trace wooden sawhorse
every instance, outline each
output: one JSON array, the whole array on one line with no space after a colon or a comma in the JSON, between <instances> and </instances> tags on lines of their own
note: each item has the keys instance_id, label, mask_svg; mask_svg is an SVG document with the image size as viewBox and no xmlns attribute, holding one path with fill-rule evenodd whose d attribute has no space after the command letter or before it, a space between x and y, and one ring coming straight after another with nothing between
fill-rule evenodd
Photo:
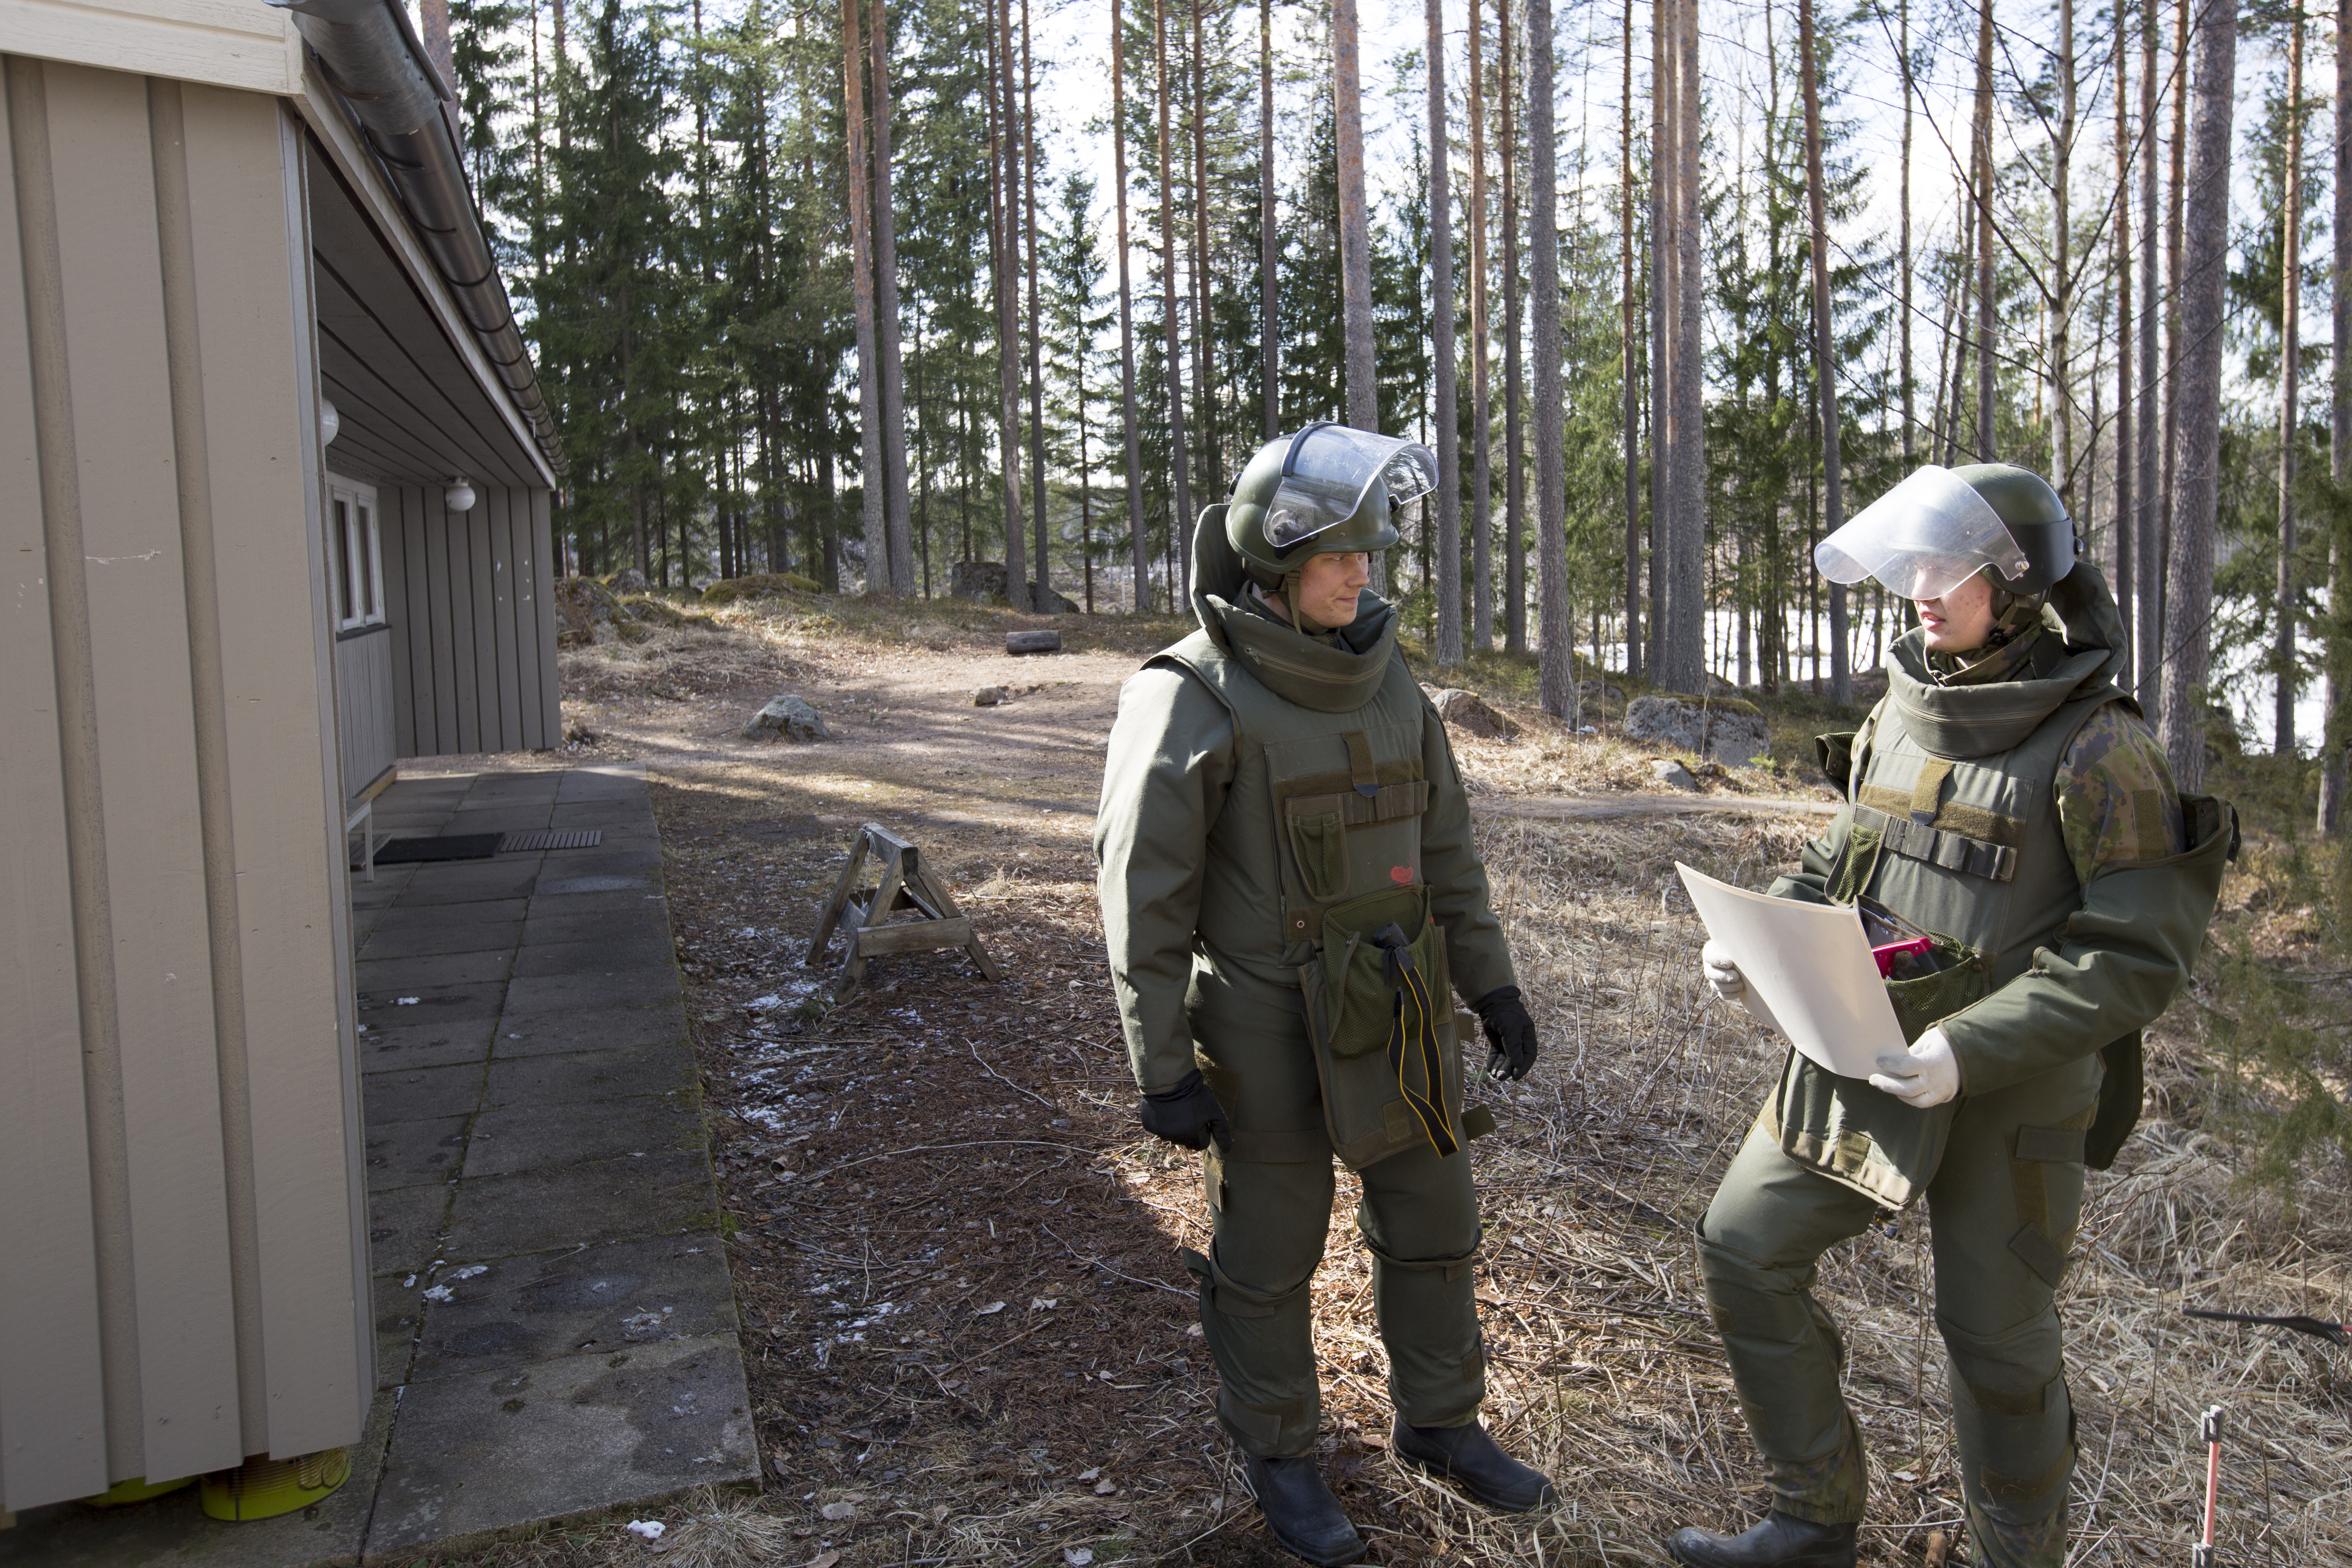
<instances>
[{"instance_id":1,"label":"wooden sawhorse","mask_svg":"<svg viewBox=\"0 0 2352 1568\"><path fill-rule=\"evenodd\" d=\"M920 860L919 847L870 822L861 827L846 864L825 904L803 963L815 967L829 947L836 926L843 934L845 953L829 993L835 1003L844 1000L864 977L868 957L881 955L962 947L988 980L998 983L1003 977L967 917L962 915L944 884L931 874ZM870 855L880 857L880 882L871 890L856 887ZM919 918L899 925L887 924L895 914L911 908Z\"/></svg>"}]
</instances>

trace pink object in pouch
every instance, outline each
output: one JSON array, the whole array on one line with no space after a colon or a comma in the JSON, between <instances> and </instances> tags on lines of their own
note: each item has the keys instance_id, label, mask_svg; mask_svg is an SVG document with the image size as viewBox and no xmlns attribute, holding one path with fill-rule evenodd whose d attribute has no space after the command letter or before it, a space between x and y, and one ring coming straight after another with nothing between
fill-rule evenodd
<instances>
[{"instance_id":1,"label":"pink object in pouch","mask_svg":"<svg viewBox=\"0 0 2352 1568\"><path fill-rule=\"evenodd\" d=\"M1888 977L1899 959L1930 952L1933 939L1925 936L1874 947L1872 952L1882 978Z\"/></svg>"}]
</instances>

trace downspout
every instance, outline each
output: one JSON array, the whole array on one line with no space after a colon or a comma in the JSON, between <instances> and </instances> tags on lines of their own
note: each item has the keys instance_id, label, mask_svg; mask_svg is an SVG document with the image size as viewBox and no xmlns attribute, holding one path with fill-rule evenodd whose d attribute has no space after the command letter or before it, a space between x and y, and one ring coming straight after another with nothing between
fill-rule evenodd
<instances>
[{"instance_id":1,"label":"downspout","mask_svg":"<svg viewBox=\"0 0 2352 1568\"><path fill-rule=\"evenodd\" d=\"M566 468L557 432L481 225L445 105L451 90L434 68L399 0L268 0L294 14L295 25L365 137L416 235L553 470L560 476Z\"/></svg>"}]
</instances>

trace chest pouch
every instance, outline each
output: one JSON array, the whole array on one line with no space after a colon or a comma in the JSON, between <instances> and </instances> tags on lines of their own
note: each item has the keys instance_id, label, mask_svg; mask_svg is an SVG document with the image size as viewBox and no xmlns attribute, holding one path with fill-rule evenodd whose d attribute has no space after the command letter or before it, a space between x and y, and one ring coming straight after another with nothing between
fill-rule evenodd
<instances>
[{"instance_id":1,"label":"chest pouch","mask_svg":"<svg viewBox=\"0 0 2352 1568\"><path fill-rule=\"evenodd\" d=\"M1897 957L1883 980L1907 1044L1915 1041L1933 1025L1981 999L1990 990L1992 956L1953 937L1916 926L1862 891L1874 883L1887 845L1884 831L1886 822L1881 813L1857 811L1843 852L1826 889L1832 902L1855 906L1862 915L1868 942L1874 946L1925 937L1929 943L1927 951Z\"/></svg>"},{"instance_id":2,"label":"chest pouch","mask_svg":"<svg viewBox=\"0 0 2352 1568\"><path fill-rule=\"evenodd\" d=\"M1424 1144L1443 1156L1454 1153L1462 1141L1462 1076L1443 933L1430 916L1428 887L1417 883L1352 899L1324 913L1319 955L1299 968L1330 1142L1341 1159L1355 1170Z\"/></svg>"}]
</instances>

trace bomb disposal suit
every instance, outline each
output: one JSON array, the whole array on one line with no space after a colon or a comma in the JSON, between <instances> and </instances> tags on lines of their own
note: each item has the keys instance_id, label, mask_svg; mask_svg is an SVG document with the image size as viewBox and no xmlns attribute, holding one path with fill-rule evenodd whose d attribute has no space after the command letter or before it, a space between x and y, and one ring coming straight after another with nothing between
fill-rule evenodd
<instances>
[{"instance_id":1,"label":"bomb disposal suit","mask_svg":"<svg viewBox=\"0 0 2352 1568\"><path fill-rule=\"evenodd\" d=\"M1284 1544L1314 1561L1349 1561L1361 1548L1339 1519L1330 1540L1304 1542L1264 1492L1260 1463L1310 1455L1318 1428L1318 1390L1307 1289L1326 1248L1335 1155L1362 1175L1359 1228L1368 1251L1400 1428L1470 1428L1484 1396L1484 1355L1471 1291L1480 1228L1465 1143L1492 1119L1465 1106L1452 990L1479 1000L1489 1025L1517 1019L1521 1072L1535 1052L1444 727L1396 649L1397 612L1367 591L1349 623L1325 631L1305 618L1297 573L1317 552L1380 550L1397 540L1392 510L1435 482L1425 447L1328 424L1268 444L1196 528L1193 604L1201 629L1153 657L1125 685L1108 751L1095 843L1108 955L1147 1126L1175 1142L1199 1144L1154 1119L1155 1105L1203 1105L1206 1196L1214 1232L1206 1254L1186 1250L1206 1341L1221 1376L1219 1418L1253 1463L1252 1479Z\"/></svg>"},{"instance_id":2,"label":"bomb disposal suit","mask_svg":"<svg viewBox=\"0 0 2352 1568\"><path fill-rule=\"evenodd\" d=\"M1736 1540L1686 1530L1669 1544L1683 1563L1849 1563L1866 1490L1861 1434L1839 1393L1842 1337L1810 1291L1820 1253L1925 1195L1931 1218L1937 1323L1946 1343L1973 1562L2008 1568L2061 1568L2076 1447L2054 1298L2074 1241L2086 1170L2109 1165L2141 1108L2140 1036L2189 977L2234 840L2234 816L2221 801L2177 792L2160 748L2118 677L2126 645L2116 601L2095 566L2076 560L2072 521L2048 484L2021 468L1987 465L1916 474L1821 545L1816 559L1834 581L1874 576L1904 598L1937 601L1981 570L1994 584L1987 645L1960 654L1927 653L1920 628L1894 644L1888 692L1855 734L1822 738L1823 762L1849 800L1774 895L1863 907L1875 943L1927 934L1933 948L1895 970L1888 989L1908 1040L1941 1030L1958 1090L1925 1109L1863 1081L1836 1076L1793 1051L1704 1218L1698 1249L1712 1318L1723 1336L1743 1412L1769 1472L1775 1518Z\"/></svg>"}]
</instances>

